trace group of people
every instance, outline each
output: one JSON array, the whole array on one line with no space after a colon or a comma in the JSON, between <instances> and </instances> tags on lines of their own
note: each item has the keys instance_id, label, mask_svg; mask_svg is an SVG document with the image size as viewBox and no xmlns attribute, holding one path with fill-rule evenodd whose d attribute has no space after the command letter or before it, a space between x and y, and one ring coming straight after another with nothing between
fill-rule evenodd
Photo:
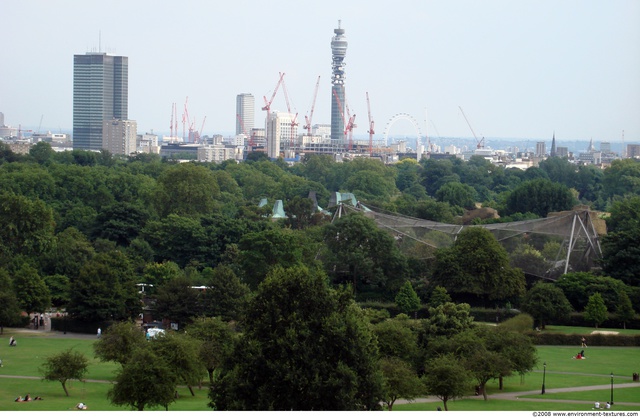
<instances>
[{"instance_id":1,"label":"group of people","mask_svg":"<svg viewBox=\"0 0 640 418\"><path fill-rule=\"evenodd\" d=\"M601 409L600 403L597 400L594 404L594 409ZM611 408L611 404L608 402L607 401L604 407L605 409L609 409Z\"/></svg>"},{"instance_id":2,"label":"group of people","mask_svg":"<svg viewBox=\"0 0 640 418\"><path fill-rule=\"evenodd\" d=\"M29 393L24 397L20 396L18 396L15 400L15 402L27 402L37 400L43 400L41 397L37 396L34 398L31 397Z\"/></svg>"}]
</instances>

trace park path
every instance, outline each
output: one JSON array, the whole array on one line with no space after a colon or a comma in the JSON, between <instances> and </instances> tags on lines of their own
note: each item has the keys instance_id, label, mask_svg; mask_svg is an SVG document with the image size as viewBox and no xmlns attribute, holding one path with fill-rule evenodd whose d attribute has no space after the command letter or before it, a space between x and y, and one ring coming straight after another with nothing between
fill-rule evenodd
<instances>
[{"instance_id":1,"label":"park path","mask_svg":"<svg viewBox=\"0 0 640 418\"><path fill-rule=\"evenodd\" d=\"M503 392L493 393L488 395L488 399L496 399L535 402L553 402L564 403L591 404L592 402L581 400L551 399L545 398L520 398L523 396L540 394L542 390L531 390L533 391L509 392ZM610 388L610 385L606 385L585 386L562 388L545 389L546 394L566 392L588 391L595 390L605 390ZM442 402L436 397L431 396L426 398L419 398L411 401L405 400L397 400L396 404L416 403L435 402ZM640 389L640 382L616 384L615 387L617 389L621 388L636 387ZM616 404L634 406L640 407L640 402L614 402ZM477 398L476 396L466 397L467 398ZM599 403L604 404L606 400Z\"/></svg>"}]
</instances>

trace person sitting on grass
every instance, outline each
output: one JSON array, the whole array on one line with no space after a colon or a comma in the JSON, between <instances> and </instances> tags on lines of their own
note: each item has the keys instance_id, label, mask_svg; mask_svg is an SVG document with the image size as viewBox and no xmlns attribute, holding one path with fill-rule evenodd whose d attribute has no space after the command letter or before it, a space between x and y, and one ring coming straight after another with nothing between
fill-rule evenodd
<instances>
[{"instance_id":1,"label":"person sitting on grass","mask_svg":"<svg viewBox=\"0 0 640 418\"><path fill-rule=\"evenodd\" d=\"M85 404L81 402L77 404L75 408L81 410L86 410L87 408L86 404Z\"/></svg>"},{"instance_id":2,"label":"person sitting on grass","mask_svg":"<svg viewBox=\"0 0 640 418\"><path fill-rule=\"evenodd\" d=\"M17 344L17 343L13 336L11 336L10 339L10 344L8 345L12 346L16 346Z\"/></svg>"},{"instance_id":3,"label":"person sitting on grass","mask_svg":"<svg viewBox=\"0 0 640 418\"><path fill-rule=\"evenodd\" d=\"M22 396L18 396L15 400L15 402L24 402L24 398L23 400Z\"/></svg>"}]
</instances>

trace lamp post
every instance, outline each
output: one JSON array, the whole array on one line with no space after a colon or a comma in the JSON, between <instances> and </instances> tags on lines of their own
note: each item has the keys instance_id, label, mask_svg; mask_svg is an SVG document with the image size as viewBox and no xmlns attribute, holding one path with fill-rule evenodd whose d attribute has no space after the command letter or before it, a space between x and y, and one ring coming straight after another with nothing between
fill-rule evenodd
<instances>
[{"instance_id":1,"label":"lamp post","mask_svg":"<svg viewBox=\"0 0 640 418\"><path fill-rule=\"evenodd\" d=\"M611 392L610 401L610 405L612 405L614 404L613 397L613 378L614 376L612 371L610 376L611 378Z\"/></svg>"},{"instance_id":2,"label":"lamp post","mask_svg":"<svg viewBox=\"0 0 640 418\"><path fill-rule=\"evenodd\" d=\"M543 367L543 378L541 394L544 395L545 393L545 388L546 370L546 362L544 362Z\"/></svg>"}]
</instances>

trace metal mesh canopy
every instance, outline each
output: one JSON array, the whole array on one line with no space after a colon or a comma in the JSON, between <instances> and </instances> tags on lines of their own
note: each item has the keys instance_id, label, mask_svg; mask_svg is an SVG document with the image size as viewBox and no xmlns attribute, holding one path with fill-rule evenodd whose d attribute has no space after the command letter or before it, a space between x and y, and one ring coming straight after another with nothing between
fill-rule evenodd
<instances>
[{"instance_id":1,"label":"metal mesh canopy","mask_svg":"<svg viewBox=\"0 0 640 418\"><path fill-rule=\"evenodd\" d=\"M432 257L436 249L453 245L459 233L466 228L481 227L490 230L496 238L507 250L511 255L522 251L523 245L540 255L535 258L530 258L531 262L523 262L519 267L529 274L549 278L556 278L560 275L569 271L587 271L595 267L597 260L602 256L599 235L606 234L606 225L604 220L599 217L599 213L591 211L587 207L579 206L570 211L550 213L546 218L514 222L464 226L454 225L389 213L359 203L355 206L343 204L338 208L337 215L350 211L362 212L368 217L374 219L378 226L392 233L399 246L405 253L424 258ZM553 250L554 255L548 255Z\"/></svg>"}]
</instances>

